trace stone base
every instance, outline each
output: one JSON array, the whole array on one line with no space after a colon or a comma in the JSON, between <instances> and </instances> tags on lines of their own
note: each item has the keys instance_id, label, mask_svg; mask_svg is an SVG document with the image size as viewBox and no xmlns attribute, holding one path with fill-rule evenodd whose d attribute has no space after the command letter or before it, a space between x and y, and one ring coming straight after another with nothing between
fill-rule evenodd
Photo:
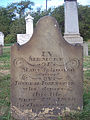
<instances>
[{"instance_id":1,"label":"stone base","mask_svg":"<svg viewBox=\"0 0 90 120\"><path fill-rule=\"evenodd\" d=\"M0 57L3 53L3 47L4 46L0 45Z\"/></svg>"},{"instance_id":2,"label":"stone base","mask_svg":"<svg viewBox=\"0 0 90 120\"><path fill-rule=\"evenodd\" d=\"M75 44L79 43L82 44L83 42L83 38L78 34L64 34L64 38L67 42L71 44Z\"/></svg>"},{"instance_id":3,"label":"stone base","mask_svg":"<svg viewBox=\"0 0 90 120\"><path fill-rule=\"evenodd\" d=\"M74 45L77 44L81 44L83 47L83 52L84 56L88 56L88 44L87 43L83 43L83 38L78 34L64 34L64 39L69 43Z\"/></svg>"},{"instance_id":4,"label":"stone base","mask_svg":"<svg viewBox=\"0 0 90 120\"><path fill-rule=\"evenodd\" d=\"M17 43L20 45L22 45L28 42L30 39L32 35L28 34L17 34Z\"/></svg>"}]
</instances>

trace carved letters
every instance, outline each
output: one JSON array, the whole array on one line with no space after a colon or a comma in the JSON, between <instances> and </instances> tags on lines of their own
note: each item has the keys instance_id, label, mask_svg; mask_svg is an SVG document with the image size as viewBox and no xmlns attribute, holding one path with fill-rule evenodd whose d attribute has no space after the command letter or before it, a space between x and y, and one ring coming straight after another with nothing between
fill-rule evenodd
<instances>
[{"instance_id":1,"label":"carved letters","mask_svg":"<svg viewBox=\"0 0 90 120\"><path fill-rule=\"evenodd\" d=\"M66 93L68 90L68 92L72 92L73 87L74 83L71 78L67 74L67 72L73 72L79 67L80 63L78 59L76 58L71 59L67 62L64 65L63 60L63 58L56 57L53 55L53 51L52 53L49 51L43 51L41 55L42 56L38 58L30 56L29 58L29 62L23 58L18 58L14 59L13 64L14 62L15 67L17 67L21 72L21 76L19 76L20 81L15 81L14 84L16 86L22 86L22 91L25 92L32 92L32 96L41 97L41 100L50 100L52 96L53 97L58 97L57 100L59 101L66 100L64 101L72 100L70 101L75 101L76 99L62 97L62 92ZM37 99L33 99L27 98L29 99L22 98L18 98L20 101L20 103L24 102L29 104L29 108L31 106L33 106L33 101L37 101L38 97ZM38 88L40 86L42 86L41 93L39 93ZM65 72L66 72L66 76L64 75L63 77L62 73ZM48 91L48 94L45 93L45 91ZM66 70L65 68L66 66ZM71 81L69 80L71 79ZM36 87L33 87L34 86ZM51 106L51 103L50 104ZM43 104L42 105L43 107Z\"/></svg>"}]
</instances>

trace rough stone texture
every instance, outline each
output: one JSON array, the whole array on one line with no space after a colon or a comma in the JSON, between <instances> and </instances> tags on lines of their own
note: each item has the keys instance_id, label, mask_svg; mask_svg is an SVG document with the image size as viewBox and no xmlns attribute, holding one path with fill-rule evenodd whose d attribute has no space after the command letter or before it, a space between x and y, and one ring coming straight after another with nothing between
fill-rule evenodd
<instances>
[{"instance_id":1,"label":"rough stone texture","mask_svg":"<svg viewBox=\"0 0 90 120\"><path fill-rule=\"evenodd\" d=\"M4 35L1 31L0 34L0 45L4 46Z\"/></svg>"},{"instance_id":2,"label":"rough stone texture","mask_svg":"<svg viewBox=\"0 0 90 120\"><path fill-rule=\"evenodd\" d=\"M47 16L41 19L40 19L36 26L34 33L30 41L24 45L22 46L15 44L11 47L11 106L12 116L18 120L57 120L57 117L65 111L80 110L82 109L83 105L83 65L82 46L74 46L66 42L63 38L60 32L58 23L55 19L49 16Z\"/></svg>"},{"instance_id":3,"label":"rough stone texture","mask_svg":"<svg viewBox=\"0 0 90 120\"><path fill-rule=\"evenodd\" d=\"M17 43L20 45L22 45L28 42L32 36L33 32L33 20L34 18L30 16L30 14L28 14L28 16L25 18L26 22L26 34L17 34Z\"/></svg>"},{"instance_id":4,"label":"rough stone texture","mask_svg":"<svg viewBox=\"0 0 90 120\"><path fill-rule=\"evenodd\" d=\"M3 47L4 46L0 45L0 57L3 53Z\"/></svg>"}]
</instances>

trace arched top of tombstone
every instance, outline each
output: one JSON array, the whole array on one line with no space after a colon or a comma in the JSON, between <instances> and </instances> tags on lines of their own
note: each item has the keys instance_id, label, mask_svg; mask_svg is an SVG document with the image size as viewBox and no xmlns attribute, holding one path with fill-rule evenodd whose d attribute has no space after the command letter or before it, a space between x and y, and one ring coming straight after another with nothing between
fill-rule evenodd
<instances>
[{"instance_id":1,"label":"arched top of tombstone","mask_svg":"<svg viewBox=\"0 0 90 120\"><path fill-rule=\"evenodd\" d=\"M0 32L0 36L4 36L3 32Z\"/></svg>"},{"instance_id":2,"label":"arched top of tombstone","mask_svg":"<svg viewBox=\"0 0 90 120\"><path fill-rule=\"evenodd\" d=\"M61 33L61 29L60 31L59 26L55 18L48 16L46 16L42 18L37 22L36 27L34 30L34 32L30 40L25 44L21 46L20 46L16 44L13 44L15 45L11 47L16 49L16 48L20 49L19 48L21 49L19 50L24 52L29 50L30 49L31 49L35 51L35 49L38 53L38 48L41 48L39 47L43 48L48 49L46 48L52 49L54 48L55 49L55 45L59 47L56 47L57 48L61 47L59 46L64 46L64 47L68 46L72 48L72 49L77 47L79 46L74 46L70 44L66 41L64 40L62 35ZM25 49L25 51L22 50Z\"/></svg>"}]
</instances>

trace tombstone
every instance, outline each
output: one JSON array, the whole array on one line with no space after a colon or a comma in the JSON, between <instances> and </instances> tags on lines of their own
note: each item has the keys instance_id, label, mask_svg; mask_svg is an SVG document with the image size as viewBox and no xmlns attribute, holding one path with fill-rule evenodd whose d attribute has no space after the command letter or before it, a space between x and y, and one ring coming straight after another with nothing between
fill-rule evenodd
<instances>
[{"instance_id":1,"label":"tombstone","mask_svg":"<svg viewBox=\"0 0 90 120\"><path fill-rule=\"evenodd\" d=\"M22 46L17 45L19 44L14 44L11 48L11 112L13 117L20 120L57 120L58 116L62 114L64 112L68 110L69 112L80 110L82 110L83 106L83 82L82 84L83 78L83 59L82 50L83 52L82 46L78 45L75 46L70 44L64 40L59 29L59 26L57 22L54 18L49 16L44 16L46 17L41 18L37 24L32 37L30 41Z\"/></svg>"},{"instance_id":2,"label":"tombstone","mask_svg":"<svg viewBox=\"0 0 90 120\"><path fill-rule=\"evenodd\" d=\"M83 45L83 51L85 56L88 56L88 43L84 42Z\"/></svg>"},{"instance_id":3,"label":"tombstone","mask_svg":"<svg viewBox=\"0 0 90 120\"><path fill-rule=\"evenodd\" d=\"M4 35L1 31L0 34L0 45L4 46Z\"/></svg>"},{"instance_id":4,"label":"tombstone","mask_svg":"<svg viewBox=\"0 0 90 120\"><path fill-rule=\"evenodd\" d=\"M64 6L65 10L65 29L64 38L68 43L73 44L77 44L78 43L82 45L83 46L84 46L83 42L83 38L80 36L79 29L78 16L77 1L78 0L64 0L65 2L65 8ZM87 52L83 52L86 57L88 52L88 47L85 49L85 47L83 47L85 50L83 50Z\"/></svg>"},{"instance_id":5,"label":"tombstone","mask_svg":"<svg viewBox=\"0 0 90 120\"><path fill-rule=\"evenodd\" d=\"M4 35L1 31L0 34L0 57L3 53L3 49L4 43Z\"/></svg>"},{"instance_id":6,"label":"tombstone","mask_svg":"<svg viewBox=\"0 0 90 120\"><path fill-rule=\"evenodd\" d=\"M32 37L33 31L33 20L34 18L30 16L30 14L28 14L28 16L25 18L26 22L26 34L30 34Z\"/></svg>"},{"instance_id":7,"label":"tombstone","mask_svg":"<svg viewBox=\"0 0 90 120\"><path fill-rule=\"evenodd\" d=\"M28 42L32 36L33 32L33 20L34 18L30 16L30 12L26 18L25 17L26 23L26 34L17 34L17 43L20 45L22 45Z\"/></svg>"}]
</instances>

